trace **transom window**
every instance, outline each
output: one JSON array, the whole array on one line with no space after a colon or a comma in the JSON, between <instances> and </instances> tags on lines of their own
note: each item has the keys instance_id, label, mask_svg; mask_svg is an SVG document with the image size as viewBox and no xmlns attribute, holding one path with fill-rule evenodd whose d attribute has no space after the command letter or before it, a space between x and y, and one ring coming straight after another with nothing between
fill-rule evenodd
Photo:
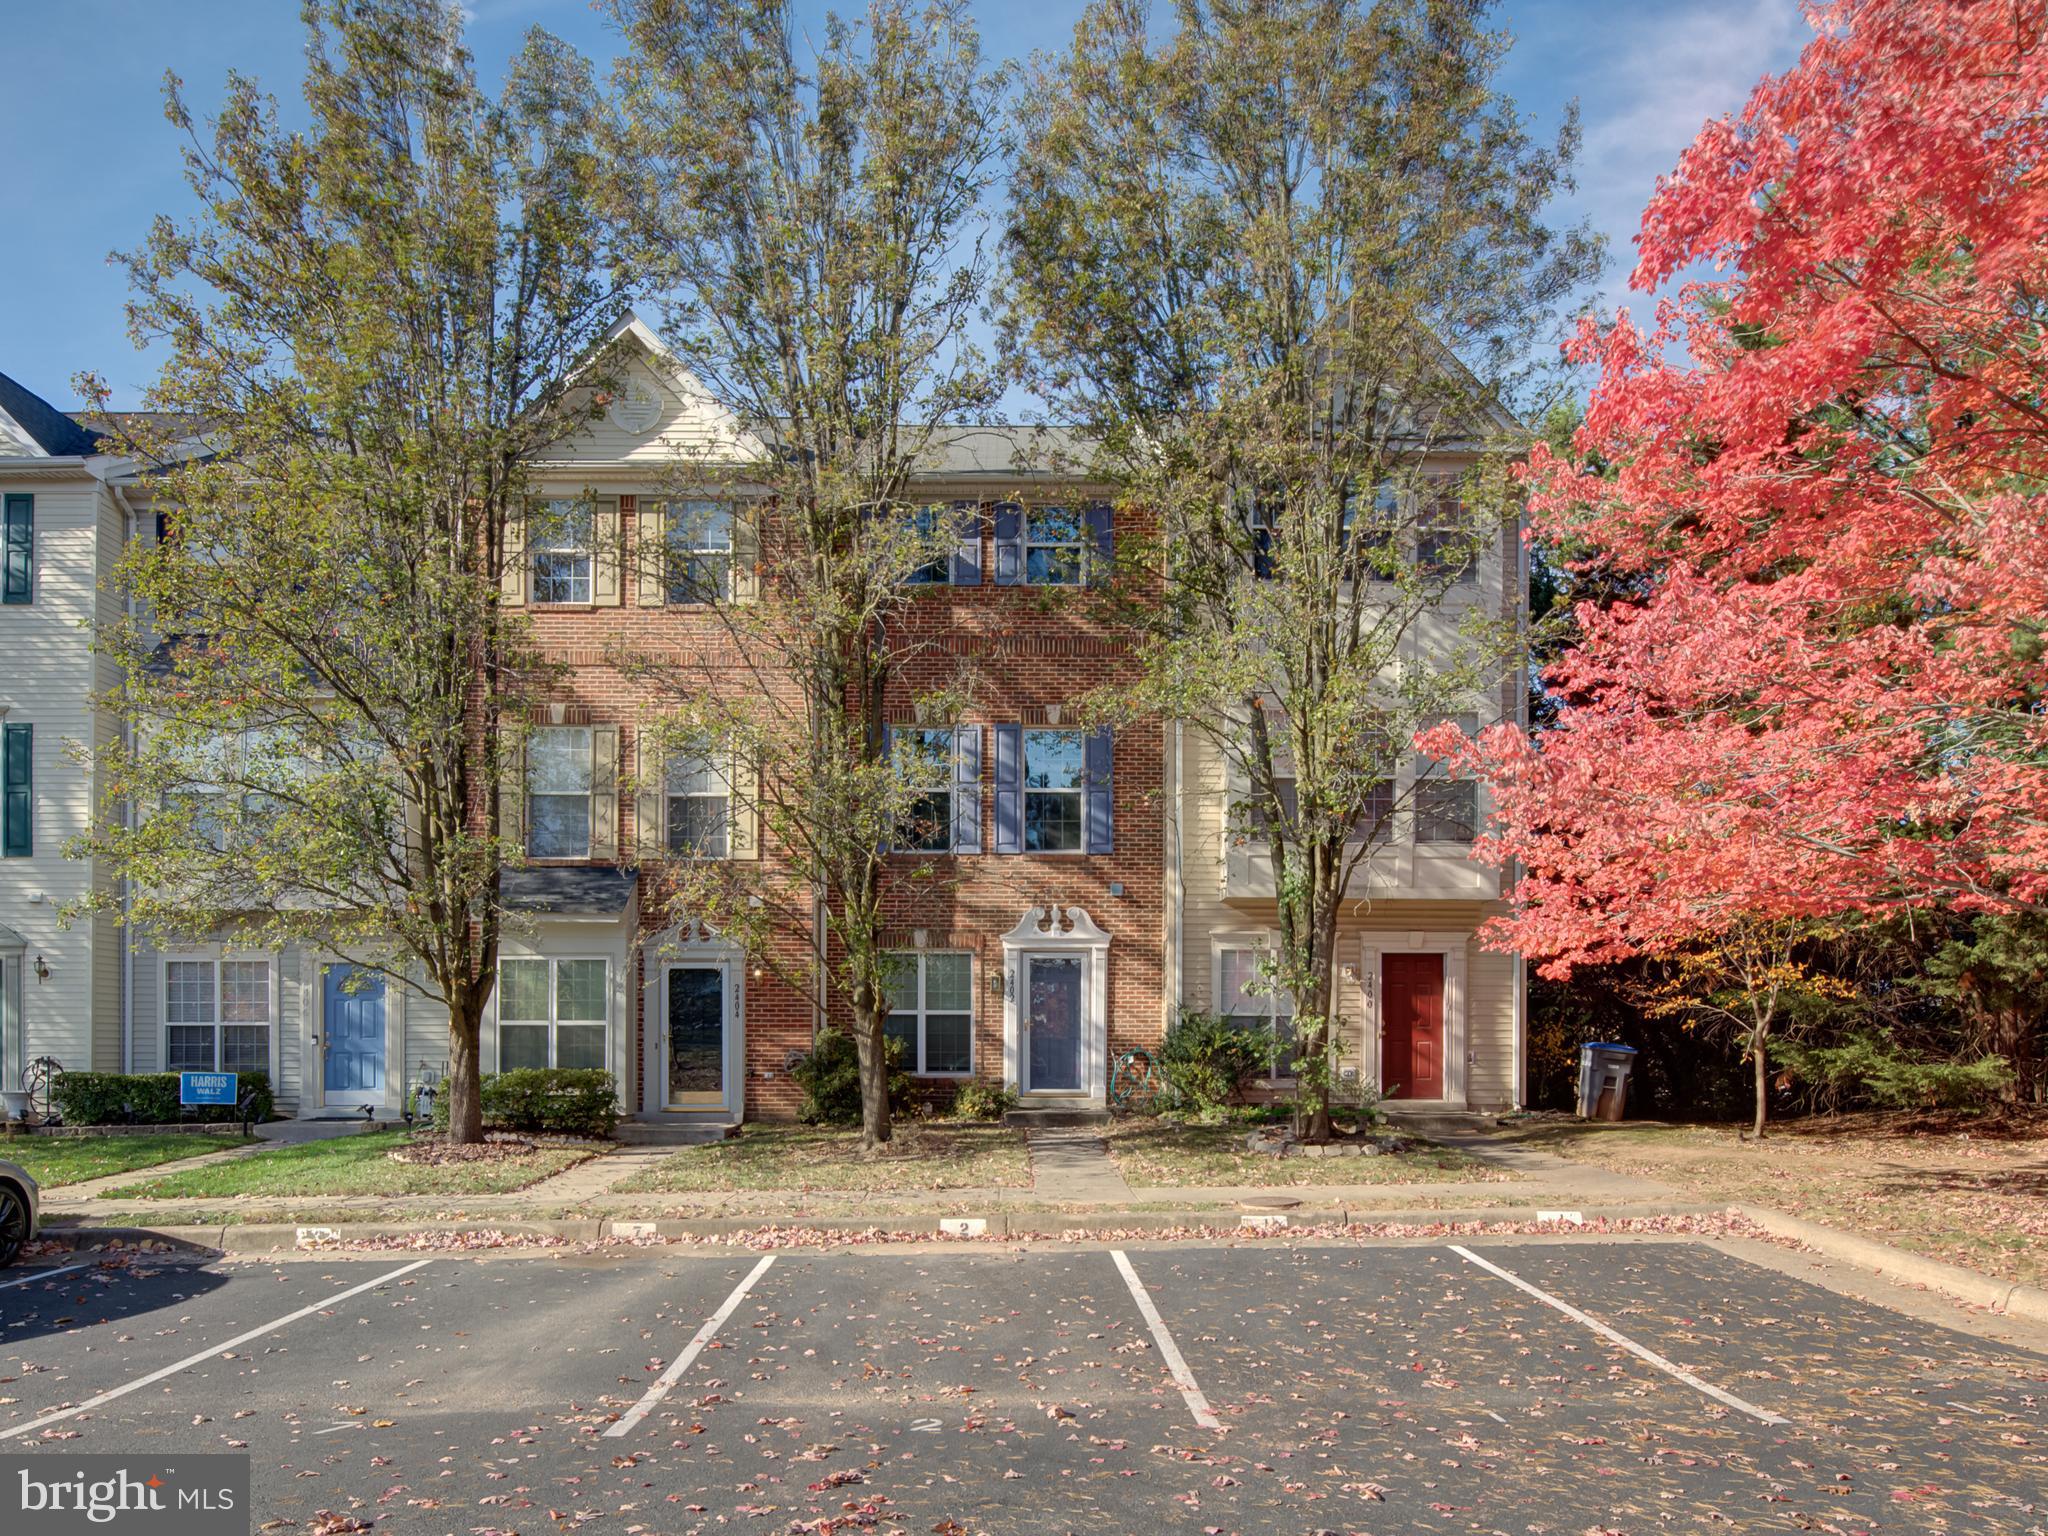
<instances>
[{"instance_id":1,"label":"transom window","mask_svg":"<svg viewBox=\"0 0 2048 1536\"><path fill-rule=\"evenodd\" d=\"M594 506L586 499L550 499L533 504L528 518L533 580L533 600L537 603L586 604L591 602L594 544Z\"/></svg>"},{"instance_id":2,"label":"transom window","mask_svg":"<svg viewBox=\"0 0 2048 1536\"><path fill-rule=\"evenodd\" d=\"M1076 730L1027 730L1023 732L1024 846L1027 852L1080 851L1083 846L1083 830L1085 771L1083 734Z\"/></svg>"},{"instance_id":3,"label":"transom window","mask_svg":"<svg viewBox=\"0 0 2048 1536\"><path fill-rule=\"evenodd\" d=\"M1269 1076L1293 1076L1294 1036L1291 998L1273 980L1271 951L1261 947L1239 946L1218 949L1218 1011L1231 1027L1243 1030L1270 1030L1273 1046L1268 1062Z\"/></svg>"},{"instance_id":4,"label":"transom window","mask_svg":"<svg viewBox=\"0 0 2048 1536\"><path fill-rule=\"evenodd\" d=\"M588 858L592 831L593 759L592 729L586 726L541 727L532 731L527 748L527 787L530 800L528 852L533 858Z\"/></svg>"},{"instance_id":5,"label":"transom window","mask_svg":"<svg viewBox=\"0 0 2048 1536\"><path fill-rule=\"evenodd\" d=\"M730 600L732 588L733 544L733 512L728 504L708 500L671 501L667 506L666 529L668 546L667 601L672 604L705 604Z\"/></svg>"},{"instance_id":6,"label":"transom window","mask_svg":"<svg viewBox=\"0 0 2048 1536\"><path fill-rule=\"evenodd\" d=\"M270 1071L273 1018L271 1004L271 961L267 958L206 958L166 960L164 969L165 1071L214 1071L244 1074Z\"/></svg>"},{"instance_id":7,"label":"transom window","mask_svg":"<svg viewBox=\"0 0 2048 1536\"><path fill-rule=\"evenodd\" d=\"M954 803L954 732L950 729L907 729L894 732L894 746L897 768L909 793L909 808L896 840L897 849L907 852L949 852L953 845Z\"/></svg>"},{"instance_id":8,"label":"transom window","mask_svg":"<svg viewBox=\"0 0 2048 1536\"><path fill-rule=\"evenodd\" d=\"M1034 507L1024 510L1025 582L1035 585L1079 585L1085 577L1087 531L1084 516L1080 509L1061 507Z\"/></svg>"},{"instance_id":9,"label":"transom window","mask_svg":"<svg viewBox=\"0 0 2048 1536\"><path fill-rule=\"evenodd\" d=\"M731 794L729 771L722 757L710 751L701 751L673 757L666 766L667 847L670 854L691 858L726 858L730 852Z\"/></svg>"},{"instance_id":10,"label":"transom window","mask_svg":"<svg viewBox=\"0 0 2048 1536\"><path fill-rule=\"evenodd\" d=\"M510 958L500 960L498 1005L498 1065L500 1071L527 1068L605 1069L607 1062L607 962L601 958L554 959Z\"/></svg>"},{"instance_id":11,"label":"transom window","mask_svg":"<svg viewBox=\"0 0 2048 1536\"><path fill-rule=\"evenodd\" d=\"M904 1042L903 1069L921 1076L965 1076L972 1071L973 1002L970 955L957 952L900 952L891 955L887 991L891 1010L885 1026L888 1035Z\"/></svg>"}]
</instances>

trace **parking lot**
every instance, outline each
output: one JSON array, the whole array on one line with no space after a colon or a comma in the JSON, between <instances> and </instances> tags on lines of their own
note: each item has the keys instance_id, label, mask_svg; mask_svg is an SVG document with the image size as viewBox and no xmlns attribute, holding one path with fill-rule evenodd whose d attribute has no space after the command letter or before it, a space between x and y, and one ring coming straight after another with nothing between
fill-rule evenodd
<instances>
[{"instance_id":1,"label":"parking lot","mask_svg":"<svg viewBox=\"0 0 2048 1536\"><path fill-rule=\"evenodd\" d=\"M1247 1243L706 1252L691 1248L481 1259L370 1255L252 1264L96 1266L0 1276L0 1436L8 1449L246 1451L253 1459L256 1523L270 1529L361 1530L323 1510L394 1532L693 1531L1130 1532L1629 1532L1677 1529L2048 1532L2048 1359L1862 1304L1695 1242L1610 1240L1403 1245Z\"/></svg>"}]
</instances>

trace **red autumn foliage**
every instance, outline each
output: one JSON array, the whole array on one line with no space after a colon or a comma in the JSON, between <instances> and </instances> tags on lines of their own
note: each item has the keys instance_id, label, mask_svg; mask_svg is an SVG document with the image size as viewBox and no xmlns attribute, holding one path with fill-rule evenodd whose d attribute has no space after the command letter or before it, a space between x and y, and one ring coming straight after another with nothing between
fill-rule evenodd
<instances>
[{"instance_id":1,"label":"red autumn foliage","mask_svg":"<svg viewBox=\"0 0 2048 1536\"><path fill-rule=\"evenodd\" d=\"M1577 612L1582 638L1548 674L1567 707L1534 742L1503 726L1466 749L1446 731L1428 749L1462 756L1493 788L1498 816L1482 854L1523 864L1515 914L1495 935L1546 961L1547 972L1668 949L1745 917L1803 917L1932 905L1992 911L2048 902L2048 741L2042 637L2048 606L2048 15L2041 7L1954 0L1849 0L1812 11L1816 35L1790 73L1761 82L1739 117L1707 124L1645 211L1634 286L1650 291L1701 260L1725 274L1661 304L1657 330L1585 324L1571 350L1601 371L1571 463L1539 450L1526 469L1537 531L1641 582L1642 599Z\"/></svg>"}]
</instances>

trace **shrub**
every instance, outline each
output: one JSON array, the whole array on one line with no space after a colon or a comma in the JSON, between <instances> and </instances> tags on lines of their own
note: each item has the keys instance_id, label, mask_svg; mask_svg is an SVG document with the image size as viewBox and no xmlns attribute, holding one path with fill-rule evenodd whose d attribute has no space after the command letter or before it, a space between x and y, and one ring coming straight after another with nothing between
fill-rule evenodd
<instances>
[{"instance_id":1,"label":"shrub","mask_svg":"<svg viewBox=\"0 0 2048 1536\"><path fill-rule=\"evenodd\" d=\"M857 1126L862 1122L857 1048L851 1035L829 1026L817 1033L811 1050L792 1067L791 1075L805 1094L799 1118L807 1124ZM908 1113L914 1089L909 1074L901 1070L903 1042L891 1037L885 1039L888 1065L888 1089L892 1116Z\"/></svg>"},{"instance_id":2,"label":"shrub","mask_svg":"<svg viewBox=\"0 0 2048 1536\"><path fill-rule=\"evenodd\" d=\"M76 1125L168 1124L190 1119L215 1122L240 1119L240 1110L231 1106L182 1106L179 1101L180 1077L177 1073L129 1074L69 1071L58 1074L52 1085L53 1105L66 1123ZM266 1073L241 1073L237 1092L256 1094L250 1118L261 1122L274 1113L274 1097Z\"/></svg>"},{"instance_id":3,"label":"shrub","mask_svg":"<svg viewBox=\"0 0 2048 1536\"><path fill-rule=\"evenodd\" d=\"M1020 1102L1018 1094L1006 1085L975 1079L961 1084L953 1099L949 1111L951 1118L969 1121L999 1121Z\"/></svg>"},{"instance_id":4,"label":"shrub","mask_svg":"<svg viewBox=\"0 0 2048 1536\"><path fill-rule=\"evenodd\" d=\"M617 1087L610 1072L598 1069L524 1068L482 1076L480 1084L482 1116L485 1127L529 1134L549 1134L589 1137L611 1137L618 1121ZM437 1130L446 1133L450 1117L450 1083L444 1076L435 1095L433 1123Z\"/></svg>"},{"instance_id":5,"label":"shrub","mask_svg":"<svg viewBox=\"0 0 2048 1536\"><path fill-rule=\"evenodd\" d=\"M1174 1105L1200 1113L1212 1112L1236 1103L1245 1085L1266 1063L1274 1046L1270 1030L1235 1026L1220 1015L1185 1008L1167 1033L1158 1052L1158 1063Z\"/></svg>"},{"instance_id":6,"label":"shrub","mask_svg":"<svg viewBox=\"0 0 2048 1536\"><path fill-rule=\"evenodd\" d=\"M1780 1043L1771 1053L1780 1063L1835 1096L1863 1097L1882 1108L1966 1109L1983 1107L1998 1099L2013 1083L2013 1069L2003 1057L1987 1056L1969 1061L1917 1059L1884 1034L1858 1033L1834 1046L1812 1046L1790 1041Z\"/></svg>"}]
</instances>

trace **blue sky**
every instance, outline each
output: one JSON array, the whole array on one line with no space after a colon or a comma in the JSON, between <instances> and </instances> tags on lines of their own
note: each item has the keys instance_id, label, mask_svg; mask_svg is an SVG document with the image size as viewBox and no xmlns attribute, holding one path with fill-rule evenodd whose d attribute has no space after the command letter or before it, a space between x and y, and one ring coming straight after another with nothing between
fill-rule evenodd
<instances>
[{"instance_id":1,"label":"blue sky","mask_svg":"<svg viewBox=\"0 0 2048 1536\"><path fill-rule=\"evenodd\" d=\"M0 0L0 34L6 41L8 88L0 94L0 139L11 151L5 240L0 240L0 368L61 407L75 404L72 375L85 368L106 377L119 407L139 405L155 365L125 334L123 276L106 254L135 245L153 215L188 213L177 135L162 118L160 81L167 68L182 76L195 111L209 111L230 65L253 74L280 97L297 93L303 39L296 0L70 0L59 6ZM1504 0L1497 14L1516 39L1499 83L1542 132L1554 131L1566 101L1577 97L1586 127L1578 193L1561 213L1589 216L1612 246L1603 307L1621 303L1639 211L1657 175L1670 167L1703 120L1738 107L1759 76L1788 67L1808 33L1796 0ZM486 78L495 79L528 26L543 25L600 59L615 51L610 28L585 0L472 0L471 47ZM988 52L1012 58L1063 45L1084 0L984 0L978 7Z\"/></svg>"}]
</instances>

